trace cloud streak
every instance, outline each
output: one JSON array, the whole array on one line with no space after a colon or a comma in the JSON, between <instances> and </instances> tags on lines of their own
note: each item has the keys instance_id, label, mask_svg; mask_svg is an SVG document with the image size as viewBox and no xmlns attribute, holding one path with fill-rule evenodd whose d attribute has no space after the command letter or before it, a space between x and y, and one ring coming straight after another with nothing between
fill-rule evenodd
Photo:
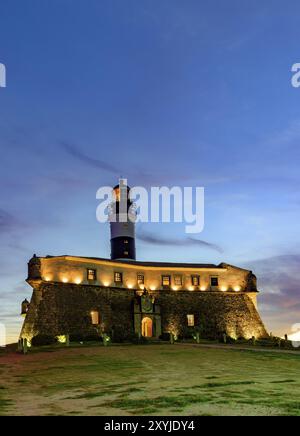
<instances>
[{"instance_id":1,"label":"cloud streak","mask_svg":"<svg viewBox=\"0 0 300 436\"><path fill-rule=\"evenodd\" d=\"M152 172L150 173L140 169L132 170L132 162L129 162L127 166L125 164L126 174L123 174L124 177L135 181L135 186L151 187L152 186L168 186L179 183L192 184L198 181L198 173L192 174L191 171L176 171L176 169L167 173ZM120 178L120 169L102 160L90 156L82 151L80 147L64 140L59 142L59 146L69 155L75 159L88 166L97 169L103 170L114 175L116 178ZM202 185L216 184L220 184L228 182L232 180L232 176L213 176L210 174L205 174L203 173L201 177Z\"/></svg>"},{"instance_id":2,"label":"cloud streak","mask_svg":"<svg viewBox=\"0 0 300 436\"><path fill-rule=\"evenodd\" d=\"M16 218L11 214L3 209L0 209L0 234L5 234L11 231L16 227L18 227L18 222Z\"/></svg>"},{"instance_id":3,"label":"cloud streak","mask_svg":"<svg viewBox=\"0 0 300 436\"><path fill-rule=\"evenodd\" d=\"M114 174L118 176L119 172L117 168L103 161L102 160L93 158L80 151L76 146L65 141L60 141L60 145L64 150L66 152L73 157L82 162L97 169L105 170L106 171Z\"/></svg>"},{"instance_id":4,"label":"cloud streak","mask_svg":"<svg viewBox=\"0 0 300 436\"><path fill-rule=\"evenodd\" d=\"M82 163L88 166L96 169L100 169L112 174L117 178L121 177L120 176L120 169L102 160L95 158L91 157L87 154L81 151L79 147L66 141L59 141L60 147L68 154ZM168 183L173 178L178 184L178 181L186 181L193 179L190 175L177 173L172 175L170 174L158 174L148 173L144 171L130 171L131 165L128 166L127 174L124 174L125 177L135 180L139 184L145 186L153 186L160 185L163 183Z\"/></svg>"},{"instance_id":5,"label":"cloud streak","mask_svg":"<svg viewBox=\"0 0 300 436\"><path fill-rule=\"evenodd\" d=\"M154 245L165 246L198 246L209 249L215 251L219 253L223 253L223 249L216 244L212 243L202 240L191 237L186 237L185 239L169 238L160 237L149 233L142 232L137 235L137 239L144 242Z\"/></svg>"}]
</instances>

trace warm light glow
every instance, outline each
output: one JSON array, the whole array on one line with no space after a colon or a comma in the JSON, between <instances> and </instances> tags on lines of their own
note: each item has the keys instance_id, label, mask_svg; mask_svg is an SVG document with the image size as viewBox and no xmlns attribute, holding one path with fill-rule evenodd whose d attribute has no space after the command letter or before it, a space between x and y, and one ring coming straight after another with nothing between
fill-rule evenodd
<instances>
[{"instance_id":1,"label":"warm light glow","mask_svg":"<svg viewBox=\"0 0 300 436\"><path fill-rule=\"evenodd\" d=\"M221 288L222 289L220 290L224 292L228 290L229 289L225 286L222 286Z\"/></svg>"},{"instance_id":2,"label":"warm light glow","mask_svg":"<svg viewBox=\"0 0 300 436\"><path fill-rule=\"evenodd\" d=\"M139 286L141 290L144 290L145 286L144 284L140 284Z\"/></svg>"},{"instance_id":3,"label":"warm light glow","mask_svg":"<svg viewBox=\"0 0 300 436\"><path fill-rule=\"evenodd\" d=\"M81 284L82 282L81 278L77 278L76 280L75 278L75 284Z\"/></svg>"},{"instance_id":4,"label":"warm light glow","mask_svg":"<svg viewBox=\"0 0 300 436\"><path fill-rule=\"evenodd\" d=\"M241 288L240 286L236 286L235 288L234 286L234 290L237 292L238 292L242 289Z\"/></svg>"},{"instance_id":5,"label":"warm light glow","mask_svg":"<svg viewBox=\"0 0 300 436\"><path fill-rule=\"evenodd\" d=\"M193 327L194 325L194 314L188 314L187 316L188 326Z\"/></svg>"},{"instance_id":6,"label":"warm light glow","mask_svg":"<svg viewBox=\"0 0 300 436\"><path fill-rule=\"evenodd\" d=\"M154 286L150 286L150 290L152 291L156 290L156 287Z\"/></svg>"},{"instance_id":7,"label":"warm light glow","mask_svg":"<svg viewBox=\"0 0 300 436\"><path fill-rule=\"evenodd\" d=\"M193 285L192 287L191 285L189 288L190 291L193 291L194 289Z\"/></svg>"},{"instance_id":8,"label":"warm light glow","mask_svg":"<svg viewBox=\"0 0 300 436\"><path fill-rule=\"evenodd\" d=\"M62 280L63 283L67 283L68 281L68 280L65 276Z\"/></svg>"},{"instance_id":9,"label":"warm light glow","mask_svg":"<svg viewBox=\"0 0 300 436\"><path fill-rule=\"evenodd\" d=\"M91 311L90 313L93 326L94 325L98 325L99 323L99 312L97 311Z\"/></svg>"},{"instance_id":10,"label":"warm light glow","mask_svg":"<svg viewBox=\"0 0 300 436\"><path fill-rule=\"evenodd\" d=\"M152 337L153 335L153 323L152 319L148 317L144 317L142 320L142 336L147 337Z\"/></svg>"},{"instance_id":11,"label":"warm light glow","mask_svg":"<svg viewBox=\"0 0 300 436\"><path fill-rule=\"evenodd\" d=\"M207 289L203 286L199 289L201 289L201 291L205 291Z\"/></svg>"},{"instance_id":12,"label":"warm light glow","mask_svg":"<svg viewBox=\"0 0 300 436\"><path fill-rule=\"evenodd\" d=\"M103 284L106 288L107 287L110 285L110 282L106 281L104 281Z\"/></svg>"},{"instance_id":13,"label":"warm light glow","mask_svg":"<svg viewBox=\"0 0 300 436\"><path fill-rule=\"evenodd\" d=\"M127 287L130 289L134 288L133 287L133 285L131 284L127 284Z\"/></svg>"},{"instance_id":14,"label":"warm light glow","mask_svg":"<svg viewBox=\"0 0 300 436\"><path fill-rule=\"evenodd\" d=\"M57 335L57 339L59 343L63 343L63 344L67 342L67 339L65 335L59 335L58 337Z\"/></svg>"},{"instance_id":15,"label":"warm light glow","mask_svg":"<svg viewBox=\"0 0 300 436\"><path fill-rule=\"evenodd\" d=\"M113 190L114 196L114 200L118 202L120 201L120 188L118 187Z\"/></svg>"},{"instance_id":16,"label":"warm light glow","mask_svg":"<svg viewBox=\"0 0 300 436\"><path fill-rule=\"evenodd\" d=\"M179 289L178 288L177 286L173 286L172 289L173 290L175 291Z\"/></svg>"},{"instance_id":17,"label":"warm light glow","mask_svg":"<svg viewBox=\"0 0 300 436\"><path fill-rule=\"evenodd\" d=\"M228 330L227 333L227 335L231 337L232 339L237 340L237 335L235 331L233 330Z\"/></svg>"},{"instance_id":18,"label":"warm light glow","mask_svg":"<svg viewBox=\"0 0 300 436\"><path fill-rule=\"evenodd\" d=\"M50 281L50 277L48 276L46 276L45 279L46 282L49 282Z\"/></svg>"}]
</instances>

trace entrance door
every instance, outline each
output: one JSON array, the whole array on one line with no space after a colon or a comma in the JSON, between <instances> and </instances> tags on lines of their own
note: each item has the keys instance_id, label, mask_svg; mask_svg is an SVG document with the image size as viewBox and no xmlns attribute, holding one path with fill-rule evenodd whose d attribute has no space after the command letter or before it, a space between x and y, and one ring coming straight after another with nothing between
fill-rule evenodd
<instances>
[{"instance_id":1,"label":"entrance door","mask_svg":"<svg viewBox=\"0 0 300 436\"><path fill-rule=\"evenodd\" d=\"M153 326L152 319L148 317L144 317L142 321L142 335L145 337L152 337L153 335Z\"/></svg>"}]
</instances>

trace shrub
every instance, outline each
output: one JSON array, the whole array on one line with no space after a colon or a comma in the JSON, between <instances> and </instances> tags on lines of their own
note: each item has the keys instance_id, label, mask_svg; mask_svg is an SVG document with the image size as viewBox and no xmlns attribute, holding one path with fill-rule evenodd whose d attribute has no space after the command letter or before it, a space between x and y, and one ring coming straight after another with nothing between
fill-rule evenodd
<instances>
[{"instance_id":1,"label":"shrub","mask_svg":"<svg viewBox=\"0 0 300 436\"><path fill-rule=\"evenodd\" d=\"M120 327L115 327L112 331L110 337L111 335L112 342L118 343L131 342L135 335L136 334L132 331L129 332L124 329Z\"/></svg>"},{"instance_id":2,"label":"shrub","mask_svg":"<svg viewBox=\"0 0 300 436\"><path fill-rule=\"evenodd\" d=\"M83 336L83 342L91 342L98 341L98 342L102 340L102 336L98 336L100 335L96 333L94 333L87 335Z\"/></svg>"},{"instance_id":3,"label":"shrub","mask_svg":"<svg viewBox=\"0 0 300 436\"><path fill-rule=\"evenodd\" d=\"M79 334L71 334L69 338L70 340L70 342L83 342L83 335Z\"/></svg>"},{"instance_id":4,"label":"shrub","mask_svg":"<svg viewBox=\"0 0 300 436\"><path fill-rule=\"evenodd\" d=\"M242 344L247 344L252 341L252 339L248 340L243 337L238 337L236 341L237 343Z\"/></svg>"},{"instance_id":5,"label":"shrub","mask_svg":"<svg viewBox=\"0 0 300 436\"><path fill-rule=\"evenodd\" d=\"M90 334L85 334L87 335L79 334L71 334L70 337L70 342L88 342L101 341L102 339L103 338L96 333L92 333Z\"/></svg>"},{"instance_id":6,"label":"shrub","mask_svg":"<svg viewBox=\"0 0 300 436\"><path fill-rule=\"evenodd\" d=\"M32 346L37 346L52 345L56 343L57 341L56 337L52 335L47 335L39 334L33 337L31 342Z\"/></svg>"},{"instance_id":7,"label":"shrub","mask_svg":"<svg viewBox=\"0 0 300 436\"><path fill-rule=\"evenodd\" d=\"M160 339L163 341L170 341L170 334L169 332L165 332L163 333L159 336L159 340Z\"/></svg>"},{"instance_id":8,"label":"shrub","mask_svg":"<svg viewBox=\"0 0 300 436\"><path fill-rule=\"evenodd\" d=\"M178 337L181 339L194 339L192 338L196 335L196 331L194 327L189 327L185 326L183 329L182 334Z\"/></svg>"},{"instance_id":9,"label":"shrub","mask_svg":"<svg viewBox=\"0 0 300 436\"><path fill-rule=\"evenodd\" d=\"M226 343L229 344L234 344L238 341L237 340L231 337L226 335ZM220 343L224 343L224 336L223 334L219 336L218 341Z\"/></svg>"},{"instance_id":10,"label":"shrub","mask_svg":"<svg viewBox=\"0 0 300 436\"><path fill-rule=\"evenodd\" d=\"M256 340L256 345L258 345L264 347L277 347L279 346L279 342L280 338L274 337L270 338L263 338ZM283 342L281 339L281 343Z\"/></svg>"}]
</instances>

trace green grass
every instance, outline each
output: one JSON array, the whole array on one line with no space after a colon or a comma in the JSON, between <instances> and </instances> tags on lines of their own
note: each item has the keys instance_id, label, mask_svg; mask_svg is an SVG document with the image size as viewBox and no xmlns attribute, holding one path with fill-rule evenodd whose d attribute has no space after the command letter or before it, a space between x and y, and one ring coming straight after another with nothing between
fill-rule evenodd
<instances>
[{"instance_id":1,"label":"green grass","mask_svg":"<svg viewBox=\"0 0 300 436\"><path fill-rule=\"evenodd\" d=\"M8 410L9 406L13 405L12 404L11 400L6 399L5 394L5 389L2 385L0 388L0 416L4 415Z\"/></svg>"},{"instance_id":2,"label":"green grass","mask_svg":"<svg viewBox=\"0 0 300 436\"><path fill-rule=\"evenodd\" d=\"M165 415L300 415L300 355L264 351L258 352L253 351L195 347L179 344L171 346L166 344L159 347L155 345L137 346L128 345L104 347L96 346L81 348L63 348L39 352L35 352L26 356L18 355L13 364L7 364L4 357L0 356L1 365L5 374L0 385L0 415L11 414L71 415L82 414L115 415L119 414L134 415L156 414Z\"/></svg>"}]
</instances>

